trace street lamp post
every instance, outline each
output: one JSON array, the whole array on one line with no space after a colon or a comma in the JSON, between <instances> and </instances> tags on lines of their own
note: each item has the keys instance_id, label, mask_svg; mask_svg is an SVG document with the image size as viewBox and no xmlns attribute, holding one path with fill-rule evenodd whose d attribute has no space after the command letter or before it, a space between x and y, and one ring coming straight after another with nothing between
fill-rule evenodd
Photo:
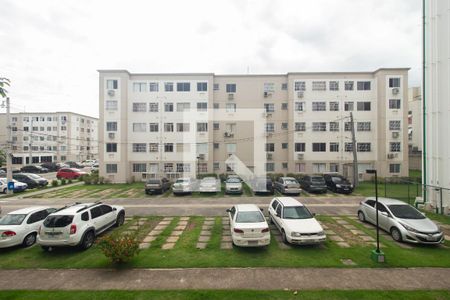
<instances>
[{"instance_id":1,"label":"street lamp post","mask_svg":"<svg viewBox=\"0 0 450 300\"><path fill-rule=\"evenodd\" d=\"M380 250L379 245L379 224L378 197L378 185L377 174L377 170L373 169L369 169L365 171L368 174L374 174L375 178L375 199L376 219L376 249L371 251L371 255L372 259L376 262L381 263L385 261L385 257L384 253Z\"/></svg>"}]
</instances>

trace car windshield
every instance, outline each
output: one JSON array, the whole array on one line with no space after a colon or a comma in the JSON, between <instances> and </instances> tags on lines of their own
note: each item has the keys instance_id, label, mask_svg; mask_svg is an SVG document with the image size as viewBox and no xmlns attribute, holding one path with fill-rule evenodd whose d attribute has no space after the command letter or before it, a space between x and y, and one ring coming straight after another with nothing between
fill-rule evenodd
<instances>
[{"instance_id":1,"label":"car windshield","mask_svg":"<svg viewBox=\"0 0 450 300\"><path fill-rule=\"evenodd\" d=\"M44 226L47 227L51 228L58 227L64 227L72 223L73 217L75 216L71 215L53 215L47 217L44 222Z\"/></svg>"},{"instance_id":2,"label":"car windshield","mask_svg":"<svg viewBox=\"0 0 450 300\"><path fill-rule=\"evenodd\" d=\"M346 181L342 178L340 177L332 177L332 181L335 183L341 183Z\"/></svg>"},{"instance_id":3,"label":"car windshield","mask_svg":"<svg viewBox=\"0 0 450 300\"><path fill-rule=\"evenodd\" d=\"M408 205L405 205L401 204L399 205L390 205L388 206L394 216L398 218L407 219L425 219L426 217L419 212L419 211L412 207Z\"/></svg>"},{"instance_id":4,"label":"car windshield","mask_svg":"<svg viewBox=\"0 0 450 300\"><path fill-rule=\"evenodd\" d=\"M296 180L294 179L285 179L284 182L286 184L297 184Z\"/></svg>"},{"instance_id":5,"label":"car windshield","mask_svg":"<svg viewBox=\"0 0 450 300\"><path fill-rule=\"evenodd\" d=\"M240 179L236 178L229 178L227 181L227 183L240 183L241 182Z\"/></svg>"},{"instance_id":6,"label":"car windshield","mask_svg":"<svg viewBox=\"0 0 450 300\"><path fill-rule=\"evenodd\" d=\"M313 182L322 183L324 182L324 179L321 177L311 177L311 181Z\"/></svg>"},{"instance_id":7,"label":"car windshield","mask_svg":"<svg viewBox=\"0 0 450 300\"><path fill-rule=\"evenodd\" d=\"M188 183L189 181L189 179L178 179L177 178L176 183Z\"/></svg>"},{"instance_id":8,"label":"car windshield","mask_svg":"<svg viewBox=\"0 0 450 300\"><path fill-rule=\"evenodd\" d=\"M82 172L80 170L76 168L75 168L70 169L74 172Z\"/></svg>"},{"instance_id":9,"label":"car windshield","mask_svg":"<svg viewBox=\"0 0 450 300\"><path fill-rule=\"evenodd\" d=\"M239 212L237 215L236 219L236 223L256 223L265 222L265 219L261 212L255 211L248 211L244 212Z\"/></svg>"},{"instance_id":10,"label":"car windshield","mask_svg":"<svg viewBox=\"0 0 450 300\"><path fill-rule=\"evenodd\" d=\"M23 221L27 215L25 214L7 214L0 219L0 225L20 225Z\"/></svg>"},{"instance_id":11,"label":"car windshield","mask_svg":"<svg viewBox=\"0 0 450 300\"><path fill-rule=\"evenodd\" d=\"M285 207L283 211L283 218L286 219L306 219L313 218L313 217L307 208L303 206L298 206L294 207Z\"/></svg>"}]
</instances>

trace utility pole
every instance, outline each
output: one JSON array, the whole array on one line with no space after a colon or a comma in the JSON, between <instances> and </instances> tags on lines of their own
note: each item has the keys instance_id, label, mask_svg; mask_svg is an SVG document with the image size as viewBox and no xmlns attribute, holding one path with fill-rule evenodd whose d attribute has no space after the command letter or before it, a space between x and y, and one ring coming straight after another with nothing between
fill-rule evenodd
<instances>
[{"instance_id":1,"label":"utility pole","mask_svg":"<svg viewBox=\"0 0 450 300\"><path fill-rule=\"evenodd\" d=\"M350 112L351 129L352 139L353 160L353 184L355 188L358 184L358 167L357 152L357 148L355 132L355 128L353 116L352 112Z\"/></svg>"},{"instance_id":2,"label":"utility pole","mask_svg":"<svg viewBox=\"0 0 450 300\"><path fill-rule=\"evenodd\" d=\"M30 116L31 120L30 121L31 126L30 127L29 145L29 163L27 164L32 164L32 152L33 136L33 116Z\"/></svg>"},{"instance_id":3,"label":"utility pole","mask_svg":"<svg viewBox=\"0 0 450 300\"><path fill-rule=\"evenodd\" d=\"M7 129L7 147L6 160L7 180L7 184L8 184L13 181L12 180L12 135L11 130L12 130L11 126L10 111L10 100L8 96L6 99L6 107ZM14 192L8 188L7 188L7 194L11 194Z\"/></svg>"}]
</instances>

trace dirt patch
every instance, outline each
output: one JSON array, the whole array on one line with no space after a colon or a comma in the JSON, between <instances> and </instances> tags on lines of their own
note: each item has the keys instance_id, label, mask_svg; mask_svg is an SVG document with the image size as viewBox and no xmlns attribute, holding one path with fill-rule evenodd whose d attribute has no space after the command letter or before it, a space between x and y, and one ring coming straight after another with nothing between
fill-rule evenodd
<instances>
[{"instance_id":1,"label":"dirt patch","mask_svg":"<svg viewBox=\"0 0 450 300\"><path fill-rule=\"evenodd\" d=\"M336 223L333 221L328 221L324 222L329 228L331 230L341 237L348 243L354 245L365 246L366 244L359 236L355 235L341 225Z\"/></svg>"}]
</instances>

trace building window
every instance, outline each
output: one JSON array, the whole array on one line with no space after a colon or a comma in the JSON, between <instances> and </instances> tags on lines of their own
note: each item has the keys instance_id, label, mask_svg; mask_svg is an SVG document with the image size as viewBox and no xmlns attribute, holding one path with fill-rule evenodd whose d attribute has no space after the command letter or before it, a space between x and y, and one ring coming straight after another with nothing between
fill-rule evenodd
<instances>
[{"instance_id":1,"label":"building window","mask_svg":"<svg viewBox=\"0 0 450 300\"><path fill-rule=\"evenodd\" d=\"M391 164L389 165L390 173L400 173L400 164Z\"/></svg>"},{"instance_id":2,"label":"building window","mask_svg":"<svg viewBox=\"0 0 450 300\"><path fill-rule=\"evenodd\" d=\"M390 142L390 152L401 152L401 143L399 142Z\"/></svg>"},{"instance_id":3,"label":"building window","mask_svg":"<svg viewBox=\"0 0 450 300\"><path fill-rule=\"evenodd\" d=\"M265 167L266 172L273 172L274 170L274 163L267 163L266 162Z\"/></svg>"},{"instance_id":4,"label":"building window","mask_svg":"<svg viewBox=\"0 0 450 300\"><path fill-rule=\"evenodd\" d=\"M157 112L159 111L159 107L158 103L149 103L149 112Z\"/></svg>"},{"instance_id":5,"label":"building window","mask_svg":"<svg viewBox=\"0 0 450 300\"><path fill-rule=\"evenodd\" d=\"M330 163L329 167L330 172L337 172L335 173L339 172L339 164L335 163Z\"/></svg>"},{"instance_id":6,"label":"building window","mask_svg":"<svg viewBox=\"0 0 450 300\"><path fill-rule=\"evenodd\" d=\"M236 84L226 84L226 92L229 93L236 93Z\"/></svg>"},{"instance_id":7,"label":"building window","mask_svg":"<svg viewBox=\"0 0 450 300\"><path fill-rule=\"evenodd\" d=\"M117 152L117 143L106 143L106 152L113 153ZM62 148L61 146L61 150L63 150Z\"/></svg>"},{"instance_id":8,"label":"building window","mask_svg":"<svg viewBox=\"0 0 450 300\"><path fill-rule=\"evenodd\" d=\"M306 123L304 122L296 122L295 125L295 131L297 132L306 131Z\"/></svg>"},{"instance_id":9,"label":"building window","mask_svg":"<svg viewBox=\"0 0 450 300\"><path fill-rule=\"evenodd\" d=\"M357 131L371 131L371 122L357 122Z\"/></svg>"},{"instance_id":10,"label":"building window","mask_svg":"<svg viewBox=\"0 0 450 300\"><path fill-rule=\"evenodd\" d=\"M180 92L189 92L190 90L190 83L188 82L178 82L177 85L177 91Z\"/></svg>"},{"instance_id":11,"label":"building window","mask_svg":"<svg viewBox=\"0 0 450 300\"><path fill-rule=\"evenodd\" d=\"M295 152L305 152L305 143L295 143Z\"/></svg>"},{"instance_id":12,"label":"building window","mask_svg":"<svg viewBox=\"0 0 450 300\"><path fill-rule=\"evenodd\" d=\"M329 147L330 150L328 151L333 152L339 152L339 143L335 142L330 142Z\"/></svg>"},{"instance_id":13,"label":"building window","mask_svg":"<svg viewBox=\"0 0 450 300\"><path fill-rule=\"evenodd\" d=\"M174 127L173 123L164 123L164 131L167 132L172 132L174 131Z\"/></svg>"},{"instance_id":14,"label":"building window","mask_svg":"<svg viewBox=\"0 0 450 300\"><path fill-rule=\"evenodd\" d=\"M315 152L326 152L326 143L312 143L312 151Z\"/></svg>"},{"instance_id":15,"label":"building window","mask_svg":"<svg viewBox=\"0 0 450 300\"><path fill-rule=\"evenodd\" d=\"M146 92L146 85L147 87L146 83L138 82L137 83L133 83L133 92Z\"/></svg>"},{"instance_id":16,"label":"building window","mask_svg":"<svg viewBox=\"0 0 450 300\"><path fill-rule=\"evenodd\" d=\"M306 83L303 81L297 81L294 83L294 87L295 91L305 91L306 89Z\"/></svg>"},{"instance_id":17,"label":"building window","mask_svg":"<svg viewBox=\"0 0 450 300\"><path fill-rule=\"evenodd\" d=\"M174 171L174 168L173 163L164 163L164 172L166 173L170 173Z\"/></svg>"},{"instance_id":18,"label":"building window","mask_svg":"<svg viewBox=\"0 0 450 300\"><path fill-rule=\"evenodd\" d=\"M218 91L220 88L219 84L218 83L214 83L213 85L213 89L214 91Z\"/></svg>"},{"instance_id":19,"label":"building window","mask_svg":"<svg viewBox=\"0 0 450 300\"><path fill-rule=\"evenodd\" d=\"M158 92L159 90L159 84L156 82L150 82L149 85L149 91L152 92Z\"/></svg>"},{"instance_id":20,"label":"building window","mask_svg":"<svg viewBox=\"0 0 450 300\"><path fill-rule=\"evenodd\" d=\"M208 130L208 123L206 122L200 122L202 123L197 123L197 132L207 132Z\"/></svg>"},{"instance_id":21,"label":"building window","mask_svg":"<svg viewBox=\"0 0 450 300\"><path fill-rule=\"evenodd\" d=\"M393 120L389 121L389 129L392 130L400 130L401 128L401 121L399 120Z\"/></svg>"},{"instance_id":22,"label":"building window","mask_svg":"<svg viewBox=\"0 0 450 300\"><path fill-rule=\"evenodd\" d=\"M339 81L330 81L329 84L329 90L332 91L339 91Z\"/></svg>"},{"instance_id":23,"label":"building window","mask_svg":"<svg viewBox=\"0 0 450 300\"><path fill-rule=\"evenodd\" d=\"M106 164L106 173L110 174L117 173L117 164ZM62 160L62 157L61 158Z\"/></svg>"},{"instance_id":24,"label":"building window","mask_svg":"<svg viewBox=\"0 0 450 300\"><path fill-rule=\"evenodd\" d=\"M347 111L353 111L354 109L354 102L345 102L344 105L344 110Z\"/></svg>"},{"instance_id":25,"label":"building window","mask_svg":"<svg viewBox=\"0 0 450 300\"><path fill-rule=\"evenodd\" d=\"M282 143L281 146L282 149L288 149L288 143Z\"/></svg>"},{"instance_id":26,"label":"building window","mask_svg":"<svg viewBox=\"0 0 450 300\"><path fill-rule=\"evenodd\" d=\"M230 112L231 113L236 112L236 104L234 103L226 103L226 112Z\"/></svg>"},{"instance_id":27,"label":"building window","mask_svg":"<svg viewBox=\"0 0 450 300\"><path fill-rule=\"evenodd\" d=\"M197 82L197 91L200 92L206 92L207 90L207 82Z\"/></svg>"},{"instance_id":28,"label":"building window","mask_svg":"<svg viewBox=\"0 0 450 300\"><path fill-rule=\"evenodd\" d=\"M174 107L173 103L164 103L164 111L167 112L172 112L174 111Z\"/></svg>"},{"instance_id":29,"label":"building window","mask_svg":"<svg viewBox=\"0 0 450 300\"><path fill-rule=\"evenodd\" d=\"M176 166L177 169L175 170L178 172L182 172L180 173L186 172L190 172L190 164L186 163L177 163Z\"/></svg>"},{"instance_id":30,"label":"building window","mask_svg":"<svg viewBox=\"0 0 450 300\"><path fill-rule=\"evenodd\" d=\"M296 163L295 166L295 171L300 173L304 173L306 168L304 167L306 167L305 163Z\"/></svg>"},{"instance_id":31,"label":"building window","mask_svg":"<svg viewBox=\"0 0 450 300\"><path fill-rule=\"evenodd\" d=\"M149 152L159 152L159 144L157 143L150 143L149 146Z\"/></svg>"},{"instance_id":32,"label":"building window","mask_svg":"<svg viewBox=\"0 0 450 300\"><path fill-rule=\"evenodd\" d=\"M281 86L281 90L287 90L288 86L288 84L286 83L282 83Z\"/></svg>"},{"instance_id":33,"label":"building window","mask_svg":"<svg viewBox=\"0 0 450 300\"><path fill-rule=\"evenodd\" d=\"M344 125L344 131L351 131L352 129L352 123L350 122L345 122Z\"/></svg>"},{"instance_id":34,"label":"building window","mask_svg":"<svg viewBox=\"0 0 450 300\"><path fill-rule=\"evenodd\" d=\"M313 122L312 125L312 131L326 131L326 122Z\"/></svg>"},{"instance_id":35,"label":"building window","mask_svg":"<svg viewBox=\"0 0 450 300\"><path fill-rule=\"evenodd\" d=\"M282 168L284 169L288 169L288 163L287 162L283 162L282 164Z\"/></svg>"},{"instance_id":36,"label":"building window","mask_svg":"<svg viewBox=\"0 0 450 300\"><path fill-rule=\"evenodd\" d=\"M234 143L227 143L226 146L227 153L235 153L236 151L236 144Z\"/></svg>"},{"instance_id":37,"label":"building window","mask_svg":"<svg viewBox=\"0 0 450 300\"><path fill-rule=\"evenodd\" d=\"M146 123L133 123L133 132L146 132Z\"/></svg>"},{"instance_id":38,"label":"building window","mask_svg":"<svg viewBox=\"0 0 450 300\"><path fill-rule=\"evenodd\" d=\"M371 143L357 143L357 151L360 152L370 152L371 150Z\"/></svg>"},{"instance_id":39,"label":"building window","mask_svg":"<svg viewBox=\"0 0 450 300\"><path fill-rule=\"evenodd\" d=\"M326 91L326 81L313 81L312 84L312 90L315 91Z\"/></svg>"},{"instance_id":40,"label":"building window","mask_svg":"<svg viewBox=\"0 0 450 300\"><path fill-rule=\"evenodd\" d=\"M339 102L329 102L330 111L339 111Z\"/></svg>"},{"instance_id":41,"label":"building window","mask_svg":"<svg viewBox=\"0 0 450 300\"><path fill-rule=\"evenodd\" d=\"M134 103L132 104L133 112L146 112L147 110L147 103L139 102L141 103Z\"/></svg>"},{"instance_id":42,"label":"building window","mask_svg":"<svg viewBox=\"0 0 450 300\"><path fill-rule=\"evenodd\" d=\"M106 122L106 131L117 131L117 122Z\"/></svg>"},{"instance_id":43,"label":"building window","mask_svg":"<svg viewBox=\"0 0 450 300\"><path fill-rule=\"evenodd\" d=\"M274 152L275 150L275 144L273 143L266 143L265 146L265 151L268 152Z\"/></svg>"},{"instance_id":44,"label":"building window","mask_svg":"<svg viewBox=\"0 0 450 300\"><path fill-rule=\"evenodd\" d=\"M213 143L213 149L217 150L218 148L219 150L219 143Z\"/></svg>"},{"instance_id":45,"label":"building window","mask_svg":"<svg viewBox=\"0 0 450 300\"><path fill-rule=\"evenodd\" d=\"M400 87L400 78L389 78L389 88L396 88Z\"/></svg>"},{"instance_id":46,"label":"building window","mask_svg":"<svg viewBox=\"0 0 450 300\"><path fill-rule=\"evenodd\" d=\"M110 111L117 111L118 109L118 101L114 100L107 100L105 104L105 110Z\"/></svg>"},{"instance_id":47,"label":"building window","mask_svg":"<svg viewBox=\"0 0 450 300\"><path fill-rule=\"evenodd\" d=\"M324 163L313 163L312 165L313 173L321 173L326 172L326 164Z\"/></svg>"},{"instance_id":48,"label":"building window","mask_svg":"<svg viewBox=\"0 0 450 300\"><path fill-rule=\"evenodd\" d=\"M190 130L190 124L188 123L177 123L177 132L189 132Z\"/></svg>"},{"instance_id":49,"label":"building window","mask_svg":"<svg viewBox=\"0 0 450 300\"><path fill-rule=\"evenodd\" d=\"M220 128L220 123L218 122L214 122L213 125L213 130L219 130Z\"/></svg>"},{"instance_id":50,"label":"building window","mask_svg":"<svg viewBox=\"0 0 450 300\"><path fill-rule=\"evenodd\" d=\"M181 103L177 103L177 112L182 112L191 110L190 109L190 103L188 102L185 102Z\"/></svg>"},{"instance_id":51,"label":"building window","mask_svg":"<svg viewBox=\"0 0 450 300\"><path fill-rule=\"evenodd\" d=\"M270 93L275 91L275 84L273 83L264 83L264 92L270 92Z\"/></svg>"},{"instance_id":52,"label":"building window","mask_svg":"<svg viewBox=\"0 0 450 300\"><path fill-rule=\"evenodd\" d=\"M305 109L305 102L295 102L295 111L304 111Z\"/></svg>"},{"instance_id":53,"label":"building window","mask_svg":"<svg viewBox=\"0 0 450 300\"><path fill-rule=\"evenodd\" d=\"M207 102L201 102L197 103L197 111L202 112L207 111Z\"/></svg>"},{"instance_id":54,"label":"building window","mask_svg":"<svg viewBox=\"0 0 450 300\"><path fill-rule=\"evenodd\" d=\"M315 111L326 111L326 102L312 102L312 110Z\"/></svg>"},{"instance_id":55,"label":"building window","mask_svg":"<svg viewBox=\"0 0 450 300\"><path fill-rule=\"evenodd\" d=\"M275 130L275 128L274 123L267 123L266 122L265 127L266 132L274 132Z\"/></svg>"},{"instance_id":56,"label":"building window","mask_svg":"<svg viewBox=\"0 0 450 300\"><path fill-rule=\"evenodd\" d=\"M329 125L329 131L331 131L335 132L339 131L339 122L330 122Z\"/></svg>"},{"instance_id":57,"label":"building window","mask_svg":"<svg viewBox=\"0 0 450 300\"><path fill-rule=\"evenodd\" d=\"M150 124L149 128L150 128L149 132L158 132L159 130L159 123L150 123L149 126Z\"/></svg>"},{"instance_id":58,"label":"building window","mask_svg":"<svg viewBox=\"0 0 450 300\"><path fill-rule=\"evenodd\" d=\"M271 113L275 111L274 107L275 107L273 103L265 103L264 106L264 108L267 113Z\"/></svg>"},{"instance_id":59,"label":"building window","mask_svg":"<svg viewBox=\"0 0 450 300\"><path fill-rule=\"evenodd\" d=\"M198 172L202 173L206 173L208 172L207 163L198 163Z\"/></svg>"},{"instance_id":60,"label":"building window","mask_svg":"<svg viewBox=\"0 0 450 300\"><path fill-rule=\"evenodd\" d=\"M164 146L164 152L173 152L174 150L174 148L173 143L165 143Z\"/></svg>"},{"instance_id":61,"label":"building window","mask_svg":"<svg viewBox=\"0 0 450 300\"><path fill-rule=\"evenodd\" d=\"M371 103L369 102L357 102L357 110L360 111L370 111L371 109Z\"/></svg>"},{"instance_id":62,"label":"building window","mask_svg":"<svg viewBox=\"0 0 450 300\"><path fill-rule=\"evenodd\" d=\"M281 110L288 110L288 103L282 103L281 106Z\"/></svg>"},{"instance_id":63,"label":"building window","mask_svg":"<svg viewBox=\"0 0 450 300\"><path fill-rule=\"evenodd\" d=\"M345 81L345 90L348 91L353 91L354 87L354 81Z\"/></svg>"},{"instance_id":64,"label":"building window","mask_svg":"<svg viewBox=\"0 0 450 300\"><path fill-rule=\"evenodd\" d=\"M107 79L106 84L108 90L113 90L118 89L118 80L108 80Z\"/></svg>"},{"instance_id":65,"label":"building window","mask_svg":"<svg viewBox=\"0 0 450 300\"><path fill-rule=\"evenodd\" d=\"M401 107L401 100L399 99L389 99L389 109L400 109Z\"/></svg>"},{"instance_id":66,"label":"building window","mask_svg":"<svg viewBox=\"0 0 450 300\"><path fill-rule=\"evenodd\" d=\"M282 130L287 130L288 128L288 123L284 122L282 122L281 127Z\"/></svg>"},{"instance_id":67,"label":"building window","mask_svg":"<svg viewBox=\"0 0 450 300\"><path fill-rule=\"evenodd\" d=\"M146 164L144 163L133 163L133 168L132 166L133 172L137 173L146 172Z\"/></svg>"},{"instance_id":68,"label":"building window","mask_svg":"<svg viewBox=\"0 0 450 300\"><path fill-rule=\"evenodd\" d=\"M369 81L358 81L357 84L357 89L358 91L362 91L371 90L371 82Z\"/></svg>"},{"instance_id":69,"label":"building window","mask_svg":"<svg viewBox=\"0 0 450 300\"><path fill-rule=\"evenodd\" d=\"M133 143L132 146L132 152L138 152L142 153L143 152L147 152L146 144L144 143Z\"/></svg>"},{"instance_id":70,"label":"building window","mask_svg":"<svg viewBox=\"0 0 450 300\"><path fill-rule=\"evenodd\" d=\"M220 170L220 162L213 162L213 170L218 171L216 170Z\"/></svg>"},{"instance_id":71,"label":"building window","mask_svg":"<svg viewBox=\"0 0 450 300\"><path fill-rule=\"evenodd\" d=\"M353 150L353 144L350 142L346 142L344 146L345 153L346 152L352 152Z\"/></svg>"},{"instance_id":72,"label":"building window","mask_svg":"<svg viewBox=\"0 0 450 300\"><path fill-rule=\"evenodd\" d=\"M165 82L164 84L164 88L165 92L173 92L174 88L173 82Z\"/></svg>"}]
</instances>

